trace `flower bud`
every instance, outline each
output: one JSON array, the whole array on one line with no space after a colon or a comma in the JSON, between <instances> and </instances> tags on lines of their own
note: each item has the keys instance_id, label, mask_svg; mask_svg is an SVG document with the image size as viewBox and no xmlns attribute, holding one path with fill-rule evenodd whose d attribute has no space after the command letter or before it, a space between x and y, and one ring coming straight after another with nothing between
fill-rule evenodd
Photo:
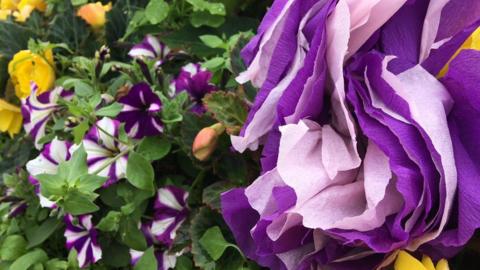
<instances>
[{"instance_id":1,"label":"flower bud","mask_svg":"<svg viewBox=\"0 0 480 270\"><path fill-rule=\"evenodd\" d=\"M98 28L103 27L106 21L106 12L110 11L112 7L111 3L104 5L103 6L101 2L97 2L95 3L91 3L84 5L78 10L77 15L83 19L94 28Z\"/></svg>"},{"instance_id":2,"label":"flower bud","mask_svg":"<svg viewBox=\"0 0 480 270\"><path fill-rule=\"evenodd\" d=\"M225 127L220 123L218 123L208 127L201 129L195 138L193 143L192 150L194 157L200 161L204 161L208 159L215 150L217 145L218 137L225 131Z\"/></svg>"}]
</instances>

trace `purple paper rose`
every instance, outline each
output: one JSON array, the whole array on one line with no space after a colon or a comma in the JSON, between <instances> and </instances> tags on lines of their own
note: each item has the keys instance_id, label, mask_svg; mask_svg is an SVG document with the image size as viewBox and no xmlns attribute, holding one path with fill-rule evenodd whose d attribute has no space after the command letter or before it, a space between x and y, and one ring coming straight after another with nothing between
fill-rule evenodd
<instances>
[{"instance_id":1,"label":"purple paper rose","mask_svg":"<svg viewBox=\"0 0 480 270\"><path fill-rule=\"evenodd\" d=\"M239 151L254 150L263 145L262 175L246 189L235 189L222 195L223 214L239 245L248 257L271 269L374 269L391 264L399 250L421 251L435 257L452 255L469 240L476 228L480 227L480 200L474 194L480 193L480 146L475 138L480 130L480 101L474 89L480 82L480 52L465 49L452 58L480 23L480 3L453 1L284 1L276 0L265 17L256 35L242 52L249 68L237 78L240 82L251 81L260 90L240 135L232 137L232 144ZM452 8L468 6L477 14L466 16ZM441 79L442 73L448 63L448 70Z\"/></svg>"}]
</instances>

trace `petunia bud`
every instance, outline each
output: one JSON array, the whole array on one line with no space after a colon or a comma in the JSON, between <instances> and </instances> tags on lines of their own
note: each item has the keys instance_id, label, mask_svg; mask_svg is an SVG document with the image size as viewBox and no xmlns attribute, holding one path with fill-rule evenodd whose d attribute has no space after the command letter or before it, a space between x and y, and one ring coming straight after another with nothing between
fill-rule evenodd
<instances>
[{"instance_id":1,"label":"petunia bud","mask_svg":"<svg viewBox=\"0 0 480 270\"><path fill-rule=\"evenodd\" d=\"M77 15L83 19L94 28L99 28L101 27L105 24L106 20L106 12L110 11L112 7L112 6L111 2L103 6L101 2L97 2L95 3L91 3L84 5L78 10Z\"/></svg>"},{"instance_id":2,"label":"petunia bud","mask_svg":"<svg viewBox=\"0 0 480 270\"><path fill-rule=\"evenodd\" d=\"M225 130L225 128L220 122L209 127L201 129L195 138L193 143L192 150L194 157L200 161L204 161L208 159L214 151L216 149L218 138Z\"/></svg>"}]
</instances>

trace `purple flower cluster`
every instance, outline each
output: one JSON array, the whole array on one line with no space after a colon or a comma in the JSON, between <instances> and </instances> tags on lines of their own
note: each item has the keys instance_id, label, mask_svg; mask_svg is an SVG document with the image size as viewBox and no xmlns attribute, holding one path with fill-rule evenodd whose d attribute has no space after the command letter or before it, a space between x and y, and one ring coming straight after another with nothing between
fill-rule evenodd
<instances>
[{"instance_id":1,"label":"purple flower cluster","mask_svg":"<svg viewBox=\"0 0 480 270\"><path fill-rule=\"evenodd\" d=\"M150 246L154 246L155 250L154 252L157 259L158 267L159 270L166 270L174 267L176 262L176 258L178 254L169 254L168 250L171 246L176 236L177 231L187 217L188 211L186 204L188 193L182 189L174 186L167 186L157 191L156 199L154 205L154 215L153 220L146 221L141 224L141 228ZM132 250L130 252L132 259L132 265L135 265L138 260L143 254L143 252Z\"/></svg>"},{"instance_id":2,"label":"purple flower cluster","mask_svg":"<svg viewBox=\"0 0 480 270\"><path fill-rule=\"evenodd\" d=\"M69 250L75 249L77 253L77 259L81 268L85 267L100 260L102 256L102 251L97 241L97 232L92 223L92 215L84 215L76 217L67 214L64 219L66 227L64 235L66 239L66 245Z\"/></svg>"},{"instance_id":3,"label":"purple flower cluster","mask_svg":"<svg viewBox=\"0 0 480 270\"><path fill-rule=\"evenodd\" d=\"M194 103L194 107L192 109L193 112L200 114L205 112L202 101L203 97L208 93L216 90L215 86L209 82L212 76L211 72L203 68L197 63L190 63L182 67L178 75L173 81L170 87L173 93L177 93L182 91L186 91L190 96Z\"/></svg>"},{"instance_id":4,"label":"purple flower cluster","mask_svg":"<svg viewBox=\"0 0 480 270\"><path fill-rule=\"evenodd\" d=\"M359 1L325 1L277 0L269 10L255 36L241 53L249 68L236 79L241 82L250 81L260 89L246 123L238 136L232 136L232 144L238 151L255 150L262 146L262 174L250 187L235 189L222 195L223 214L239 245L248 257L271 269L376 269L392 262L400 250L419 251L435 257L449 257L459 250L480 226L480 200L477 195L480 191L480 148L476 136L480 130L480 98L476 89L480 82L480 51L470 50L471 36L480 24L480 2L468 1L375 0Z\"/></svg>"}]
</instances>

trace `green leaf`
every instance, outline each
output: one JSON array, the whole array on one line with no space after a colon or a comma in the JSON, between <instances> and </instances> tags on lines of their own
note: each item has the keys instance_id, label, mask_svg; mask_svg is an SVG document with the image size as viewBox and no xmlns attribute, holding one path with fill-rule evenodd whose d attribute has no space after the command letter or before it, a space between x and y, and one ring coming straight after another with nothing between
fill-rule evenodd
<instances>
[{"instance_id":1,"label":"green leaf","mask_svg":"<svg viewBox=\"0 0 480 270\"><path fill-rule=\"evenodd\" d=\"M213 15L220 15L225 16L226 12L224 4L220 3L215 3L209 2L205 0L187 0L187 2L193 6L194 11L209 11L207 12Z\"/></svg>"},{"instance_id":2,"label":"green leaf","mask_svg":"<svg viewBox=\"0 0 480 270\"><path fill-rule=\"evenodd\" d=\"M225 43L220 37L213 35L203 35L199 37L202 42L206 45L212 48L223 48L225 44Z\"/></svg>"},{"instance_id":3,"label":"green leaf","mask_svg":"<svg viewBox=\"0 0 480 270\"><path fill-rule=\"evenodd\" d=\"M130 256L129 251L130 249L126 246L115 241L111 241L113 242L108 243L108 246L102 246L102 262L107 266L112 266L106 269L131 269L128 267L130 264Z\"/></svg>"},{"instance_id":4,"label":"green leaf","mask_svg":"<svg viewBox=\"0 0 480 270\"><path fill-rule=\"evenodd\" d=\"M202 237L199 242L212 258L216 261L222 256L226 248L232 245L227 242L223 236L221 231L219 227L215 226L207 230Z\"/></svg>"},{"instance_id":5,"label":"green leaf","mask_svg":"<svg viewBox=\"0 0 480 270\"><path fill-rule=\"evenodd\" d=\"M119 228L119 223L121 219L122 215L122 213L115 211L110 211L106 216L102 218L96 227L98 229L105 232L114 232L118 230Z\"/></svg>"},{"instance_id":6,"label":"green leaf","mask_svg":"<svg viewBox=\"0 0 480 270\"><path fill-rule=\"evenodd\" d=\"M77 251L75 249L71 249L69 253L67 258L68 266L69 269L79 269L79 265L77 257L78 257Z\"/></svg>"},{"instance_id":7,"label":"green leaf","mask_svg":"<svg viewBox=\"0 0 480 270\"><path fill-rule=\"evenodd\" d=\"M208 26L216 28L217 27L221 26L225 21L225 20L224 16L220 15L213 15L210 13L203 11L197 11L199 12L195 12L191 15L190 20L191 24L195 27Z\"/></svg>"},{"instance_id":8,"label":"green leaf","mask_svg":"<svg viewBox=\"0 0 480 270\"><path fill-rule=\"evenodd\" d=\"M68 268L68 262L57 259L52 259L45 263L45 269L48 270L67 270Z\"/></svg>"},{"instance_id":9,"label":"green leaf","mask_svg":"<svg viewBox=\"0 0 480 270\"><path fill-rule=\"evenodd\" d=\"M193 265L192 261L188 256L184 255L179 257L178 256L177 261L175 266L175 270L191 270L193 269Z\"/></svg>"},{"instance_id":10,"label":"green leaf","mask_svg":"<svg viewBox=\"0 0 480 270\"><path fill-rule=\"evenodd\" d=\"M87 80L72 78L70 78L63 81L62 86L67 89L74 89L76 95L83 97L87 97L92 95L94 92L94 90Z\"/></svg>"},{"instance_id":11,"label":"green leaf","mask_svg":"<svg viewBox=\"0 0 480 270\"><path fill-rule=\"evenodd\" d=\"M24 255L19 258L10 266L9 270L25 270L34 265L37 263L42 263L48 261L48 257L44 250L38 249L36 249Z\"/></svg>"},{"instance_id":12,"label":"green leaf","mask_svg":"<svg viewBox=\"0 0 480 270\"><path fill-rule=\"evenodd\" d=\"M86 193L91 193L102 186L108 178L96 175L86 175L80 176L76 184L77 189L81 192Z\"/></svg>"},{"instance_id":13,"label":"green leaf","mask_svg":"<svg viewBox=\"0 0 480 270\"><path fill-rule=\"evenodd\" d=\"M150 248L146 250L142 256L134 266L134 270L157 270L157 261L154 253L154 249L155 248L151 247Z\"/></svg>"},{"instance_id":14,"label":"green leaf","mask_svg":"<svg viewBox=\"0 0 480 270\"><path fill-rule=\"evenodd\" d=\"M220 211L221 209L220 194L234 187L235 186L228 181L223 181L221 182L217 182L207 187L203 190L203 193L202 200L205 205L207 205L213 209Z\"/></svg>"},{"instance_id":15,"label":"green leaf","mask_svg":"<svg viewBox=\"0 0 480 270\"><path fill-rule=\"evenodd\" d=\"M239 132L245 121L247 116L247 110L243 100L235 94L222 91L218 91L206 95L203 101L207 109L207 111L211 113L215 119L222 123L227 129L227 133L231 134L235 134Z\"/></svg>"},{"instance_id":16,"label":"green leaf","mask_svg":"<svg viewBox=\"0 0 480 270\"><path fill-rule=\"evenodd\" d=\"M61 221L55 218L50 218L46 220L38 227L34 227L31 229L27 229L26 234L28 241L28 247L26 248L31 248L39 245L49 238L56 230L59 226L61 223Z\"/></svg>"},{"instance_id":17,"label":"green leaf","mask_svg":"<svg viewBox=\"0 0 480 270\"><path fill-rule=\"evenodd\" d=\"M90 127L89 126L89 122L86 120L80 123L75 127L73 129L74 143L76 144L80 144L83 139L84 135L86 134Z\"/></svg>"},{"instance_id":18,"label":"green leaf","mask_svg":"<svg viewBox=\"0 0 480 270\"><path fill-rule=\"evenodd\" d=\"M0 257L2 260L9 261L15 260L25 253L26 249L27 243L24 237L20 235L8 235L4 240L2 245L0 249Z\"/></svg>"},{"instance_id":19,"label":"green leaf","mask_svg":"<svg viewBox=\"0 0 480 270\"><path fill-rule=\"evenodd\" d=\"M225 66L226 62L226 60L222 57L214 57L202 63L202 66L207 69L214 72L220 69Z\"/></svg>"},{"instance_id":20,"label":"green leaf","mask_svg":"<svg viewBox=\"0 0 480 270\"><path fill-rule=\"evenodd\" d=\"M149 22L148 18L146 17L145 12L144 10L139 10L134 13L134 14L128 25L124 35L121 40L125 40L127 38L139 28L144 25L148 24Z\"/></svg>"},{"instance_id":21,"label":"green leaf","mask_svg":"<svg viewBox=\"0 0 480 270\"><path fill-rule=\"evenodd\" d=\"M71 0L72 5L77 6L79 6L87 3L89 1L87 0Z\"/></svg>"},{"instance_id":22,"label":"green leaf","mask_svg":"<svg viewBox=\"0 0 480 270\"><path fill-rule=\"evenodd\" d=\"M134 186L140 189L144 190L153 191L154 189L154 171L152 166L150 162L141 155L135 152L130 152L128 159L126 175L127 180Z\"/></svg>"},{"instance_id":23,"label":"green leaf","mask_svg":"<svg viewBox=\"0 0 480 270\"><path fill-rule=\"evenodd\" d=\"M145 15L151 24L157 24L161 22L165 19L166 19L169 13L169 5L163 0L151 0L148 4L145 9Z\"/></svg>"},{"instance_id":24,"label":"green leaf","mask_svg":"<svg viewBox=\"0 0 480 270\"><path fill-rule=\"evenodd\" d=\"M99 116L104 116L112 118L116 117L121 111L123 109L123 105L117 102L115 102L106 107L104 107L96 111L96 115Z\"/></svg>"},{"instance_id":25,"label":"green leaf","mask_svg":"<svg viewBox=\"0 0 480 270\"><path fill-rule=\"evenodd\" d=\"M120 224L120 229L119 231L122 242L131 248L135 250L142 251L146 249L147 248L147 244L144 236L142 232L138 229L136 220L130 219L124 219Z\"/></svg>"},{"instance_id":26,"label":"green leaf","mask_svg":"<svg viewBox=\"0 0 480 270\"><path fill-rule=\"evenodd\" d=\"M171 148L171 144L168 140L164 138L159 136L153 137L147 137L142 140L136 152L143 156L147 159L151 161L162 159L164 157L170 152Z\"/></svg>"},{"instance_id":27,"label":"green leaf","mask_svg":"<svg viewBox=\"0 0 480 270\"><path fill-rule=\"evenodd\" d=\"M65 191L66 184L65 179L64 179L58 175L45 174L41 174L35 176L38 181L40 182L40 186L41 194L47 198L51 197L52 196L61 196L65 195L66 189Z\"/></svg>"},{"instance_id":28,"label":"green leaf","mask_svg":"<svg viewBox=\"0 0 480 270\"><path fill-rule=\"evenodd\" d=\"M35 34L31 30L26 27L21 26L20 24L7 21L0 21L0 36L3 38L0 38L0 54L10 58L19 51L27 48L28 42L30 38L35 38Z\"/></svg>"},{"instance_id":29,"label":"green leaf","mask_svg":"<svg viewBox=\"0 0 480 270\"><path fill-rule=\"evenodd\" d=\"M70 159L65 163L64 164L68 171L68 173L66 176L68 181L71 182L74 180L76 180L81 176L87 173L88 172L88 168L86 158L87 160L87 155L83 145L80 145L72 155Z\"/></svg>"},{"instance_id":30,"label":"green leaf","mask_svg":"<svg viewBox=\"0 0 480 270\"><path fill-rule=\"evenodd\" d=\"M94 212L99 210L99 208L96 204L92 202L92 198L84 194L77 191L73 191L68 193L64 200L63 205L65 211L73 215L80 215Z\"/></svg>"}]
</instances>

